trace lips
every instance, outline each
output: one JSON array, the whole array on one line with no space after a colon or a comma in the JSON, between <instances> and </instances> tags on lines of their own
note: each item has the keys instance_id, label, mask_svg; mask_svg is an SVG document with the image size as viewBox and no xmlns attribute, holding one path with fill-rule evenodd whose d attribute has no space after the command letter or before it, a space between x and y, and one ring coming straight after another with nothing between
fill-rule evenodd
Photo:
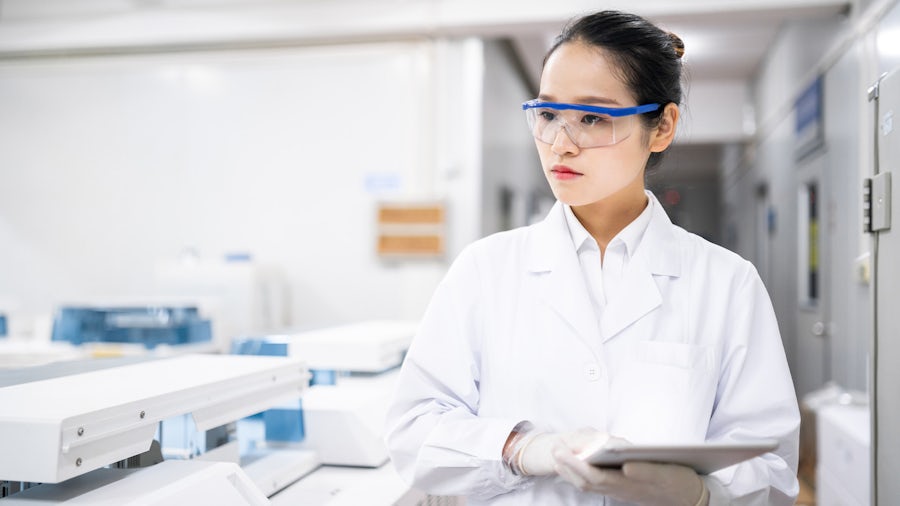
<instances>
[{"instance_id":1,"label":"lips","mask_svg":"<svg viewBox=\"0 0 900 506\"><path fill-rule=\"evenodd\" d=\"M583 175L583 174L574 170L569 167L562 165L554 165L551 169L551 173L558 179L565 180L572 179Z\"/></svg>"}]
</instances>

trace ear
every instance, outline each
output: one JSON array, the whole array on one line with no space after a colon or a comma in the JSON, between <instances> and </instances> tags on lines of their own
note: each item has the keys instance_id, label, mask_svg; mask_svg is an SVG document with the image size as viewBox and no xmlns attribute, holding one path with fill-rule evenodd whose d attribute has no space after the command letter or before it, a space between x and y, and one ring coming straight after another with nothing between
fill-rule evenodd
<instances>
[{"instance_id":1,"label":"ear","mask_svg":"<svg viewBox=\"0 0 900 506\"><path fill-rule=\"evenodd\" d=\"M660 117L658 124L651 133L651 137L649 146L651 152L661 152L668 148L674 138L678 121L680 115L680 111L677 105L673 103L668 103L665 107Z\"/></svg>"}]
</instances>

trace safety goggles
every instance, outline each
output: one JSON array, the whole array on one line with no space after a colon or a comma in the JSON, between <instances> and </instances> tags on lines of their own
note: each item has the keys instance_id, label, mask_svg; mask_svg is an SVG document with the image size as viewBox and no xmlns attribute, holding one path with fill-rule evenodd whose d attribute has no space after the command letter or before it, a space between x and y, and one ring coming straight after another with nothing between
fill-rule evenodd
<instances>
[{"instance_id":1,"label":"safety goggles","mask_svg":"<svg viewBox=\"0 0 900 506\"><path fill-rule=\"evenodd\" d=\"M589 148L613 145L622 141L630 136L638 119L636 115L657 110L661 106L655 103L631 107L615 108L575 104L547 102L536 99L521 104L535 139L548 144L554 143L561 129L564 129L573 143L580 148Z\"/></svg>"}]
</instances>

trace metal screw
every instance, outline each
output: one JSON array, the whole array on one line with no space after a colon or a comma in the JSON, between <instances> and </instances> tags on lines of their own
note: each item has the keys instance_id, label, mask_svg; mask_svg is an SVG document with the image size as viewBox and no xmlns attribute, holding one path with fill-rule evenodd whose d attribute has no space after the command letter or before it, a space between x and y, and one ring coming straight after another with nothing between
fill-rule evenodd
<instances>
[{"instance_id":1,"label":"metal screw","mask_svg":"<svg viewBox=\"0 0 900 506\"><path fill-rule=\"evenodd\" d=\"M77 431L77 435L80 436L82 436L84 433L84 429L83 427L79 427Z\"/></svg>"},{"instance_id":2,"label":"metal screw","mask_svg":"<svg viewBox=\"0 0 900 506\"><path fill-rule=\"evenodd\" d=\"M81 459L80 457L76 459L76 465L77 467L82 465L82 457Z\"/></svg>"},{"instance_id":3,"label":"metal screw","mask_svg":"<svg viewBox=\"0 0 900 506\"><path fill-rule=\"evenodd\" d=\"M140 418L143 419L145 418L145 411L141 411L140 414Z\"/></svg>"}]
</instances>

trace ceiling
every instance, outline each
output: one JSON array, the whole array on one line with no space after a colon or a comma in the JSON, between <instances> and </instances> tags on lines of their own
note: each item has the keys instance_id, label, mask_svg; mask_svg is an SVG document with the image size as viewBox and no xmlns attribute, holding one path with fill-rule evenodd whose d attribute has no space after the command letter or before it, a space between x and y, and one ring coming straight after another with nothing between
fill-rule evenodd
<instances>
[{"instance_id":1,"label":"ceiling","mask_svg":"<svg viewBox=\"0 0 900 506\"><path fill-rule=\"evenodd\" d=\"M555 33L572 17L601 8L625 10L643 15L681 36L686 45L686 57L693 80L750 78L784 21L830 17L849 9L847 0L605 0L379 0L0 0L0 57L41 53L66 52L147 45L185 45L271 41L299 43L381 39L411 36L470 35L513 39L531 76L538 76L540 62Z\"/></svg>"},{"instance_id":2,"label":"ceiling","mask_svg":"<svg viewBox=\"0 0 900 506\"><path fill-rule=\"evenodd\" d=\"M646 16L667 30L679 35L685 43L686 49L684 59L690 81L707 80L711 81L726 80L750 81L785 22L815 21L847 13L849 6L846 2L797 2L786 0L776 5L765 2L751 2L733 10L726 8L728 1L713 10L697 11L689 6L703 2L672 2L672 8L667 10L637 9L632 11ZM533 27L520 27L509 32L526 72L536 85L539 79L541 62L553 39L566 21L562 20L553 26ZM636 1L635 5L640 6L642 2Z\"/></svg>"},{"instance_id":3,"label":"ceiling","mask_svg":"<svg viewBox=\"0 0 900 506\"><path fill-rule=\"evenodd\" d=\"M444 36L476 36L510 40L525 78L536 93L543 56L560 29L575 16L600 9L616 9L639 13L678 35L685 41L688 78L691 82L704 81L750 82L784 23L820 20L849 13L852 4L846 0L607 0L601 3L592 0L199 0L0 0L0 59L45 55L91 53L163 46L171 47L228 46L271 42L297 44L395 39L399 37ZM705 144L676 147L669 158L690 169L677 174L684 179L693 179L714 174L719 156L719 145Z\"/></svg>"}]
</instances>

